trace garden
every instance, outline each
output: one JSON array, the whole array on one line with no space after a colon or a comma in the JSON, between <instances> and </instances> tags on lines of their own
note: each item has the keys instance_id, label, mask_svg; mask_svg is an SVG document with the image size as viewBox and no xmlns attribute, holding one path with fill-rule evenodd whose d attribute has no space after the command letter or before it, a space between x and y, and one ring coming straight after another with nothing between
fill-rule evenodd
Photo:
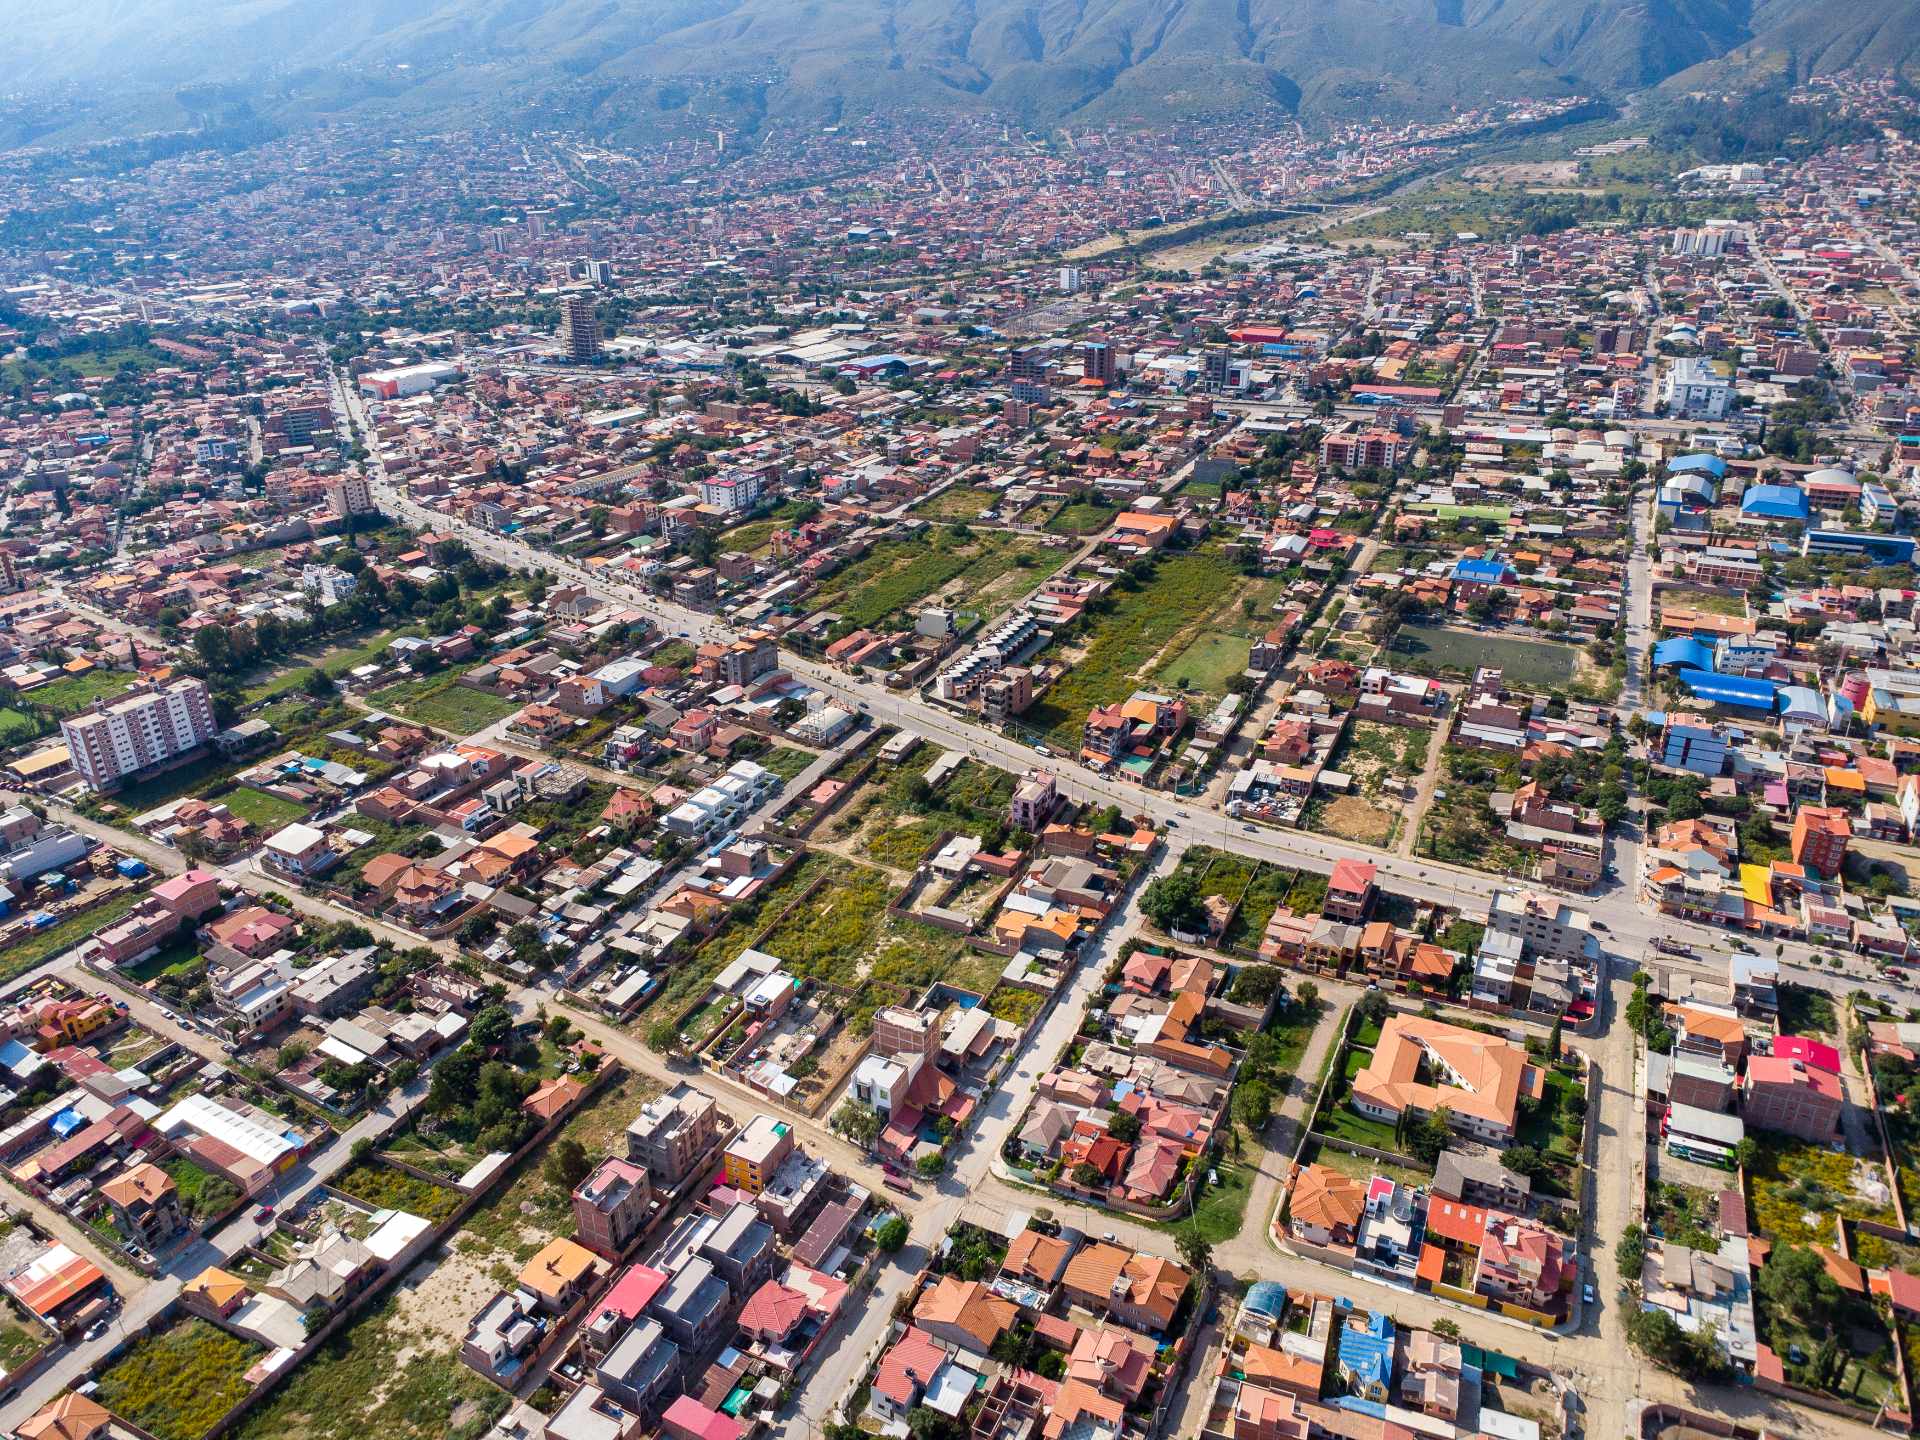
<instances>
[{"instance_id":1,"label":"garden","mask_svg":"<svg viewBox=\"0 0 1920 1440\"><path fill-rule=\"evenodd\" d=\"M1532 856L1507 839L1503 826L1489 807L1495 790L1516 788L1521 782L1510 758L1499 763L1483 754L1450 747L1443 752L1444 782L1423 817L1416 852L1440 860L1500 873L1530 875L1535 867Z\"/></svg>"},{"instance_id":2,"label":"garden","mask_svg":"<svg viewBox=\"0 0 1920 1440\"><path fill-rule=\"evenodd\" d=\"M1837 1397L1876 1412L1884 1404L1903 1407L1891 1334L1865 1295L1842 1290L1813 1250L1794 1244L1777 1247L1753 1279L1753 1291L1757 1337L1779 1357L1788 1383Z\"/></svg>"},{"instance_id":3,"label":"garden","mask_svg":"<svg viewBox=\"0 0 1920 1440\"><path fill-rule=\"evenodd\" d=\"M265 1354L263 1347L249 1343L194 1317L138 1341L98 1375L97 1399L107 1408L161 1440L197 1440L250 1391L246 1371Z\"/></svg>"}]
</instances>

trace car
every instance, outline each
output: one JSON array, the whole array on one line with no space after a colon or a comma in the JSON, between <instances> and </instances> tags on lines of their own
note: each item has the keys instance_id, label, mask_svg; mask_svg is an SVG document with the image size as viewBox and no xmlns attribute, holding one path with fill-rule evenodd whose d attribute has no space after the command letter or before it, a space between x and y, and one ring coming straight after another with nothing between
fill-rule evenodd
<instances>
[{"instance_id":1,"label":"car","mask_svg":"<svg viewBox=\"0 0 1920 1440\"><path fill-rule=\"evenodd\" d=\"M1115 1232L1105 1232L1102 1237L1104 1242L1111 1244L1116 1242L1116 1236Z\"/></svg>"},{"instance_id":2,"label":"car","mask_svg":"<svg viewBox=\"0 0 1920 1440\"><path fill-rule=\"evenodd\" d=\"M1033 747L1034 752L1044 757L1051 757L1052 751L1045 745L1041 744L1037 744Z\"/></svg>"},{"instance_id":3,"label":"car","mask_svg":"<svg viewBox=\"0 0 1920 1440\"><path fill-rule=\"evenodd\" d=\"M1165 828L1170 830L1179 828L1177 820L1170 818L1165 821Z\"/></svg>"},{"instance_id":4,"label":"car","mask_svg":"<svg viewBox=\"0 0 1920 1440\"><path fill-rule=\"evenodd\" d=\"M1243 832L1251 834L1258 834L1258 826L1251 823L1243 824Z\"/></svg>"},{"instance_id":5,"label":"car","mask_svg":"<svg viewBox=\"0 0 1920 1440\"><path fill-rule=\"evenodd\" d=\"M1593 922L1593 928L1597 931L1604 933L1610 933L1610 927L1604 922L1597 920Z\"/></svg>"},{"instance_id":6,"label":"car","mask_svg":"<svg viewBox=\"0 0 1920 1440\"><path fill-rule=\"evenodd\" d=\"M1584 1303L1591 1305L1596 1303L1596 1295L1594 1286L1590 1284L1583 1285L1583 1297Z\"/></svg>"},{"instance_id":7,"label":"car","mask_svg":"<svg viewBox=\"0 0 1920 1440\"><path fill-rule=\"evenodd\" d=\"M108 1326L107 1321L102 1319L89 1326L83 1333L83 1340L88 1341L97 1340L107 1333Z\"/></svg>"},{"instance_id":8,"label":"car","mask_svg":"<svg viewBox=\"0 0 1920 1440\"><path fill-rule=\"evenodd\" d=\"M263 1223L270 1221L274 1217L275 1208L271 1203L261 1206L255 1213L254 1218L256 1222Z\"/></svg>"}]
</instances>

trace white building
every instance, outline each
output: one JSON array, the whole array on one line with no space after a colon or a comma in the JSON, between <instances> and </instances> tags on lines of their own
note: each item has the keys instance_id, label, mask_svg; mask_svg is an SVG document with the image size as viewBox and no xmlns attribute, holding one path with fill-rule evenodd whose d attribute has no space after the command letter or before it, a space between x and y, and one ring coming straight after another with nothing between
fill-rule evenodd
<instances>
[{"instance_id":1,"label":"white building","mask_svg":"<svg viewBox=\"0 0 1920 1440\"><path fill-rule=\"evenodd\" d=\"M61 731L70 751L75 771L95 789L110 789L123 778L162 763L210 741L217 730L206 685L198 678L184 677L160 686L138 691L97 710L62 721Z\"/></svg>"},{"instance_id":2,"label":"white building","mask_svg":"<svg viewBox=\"0 0 1920 1440\"><path fill-rule=\"evenodd\" d=\"M1723 418L1729 409L1733 391L1732 382L1714 370L1708 362L1694 357L1684 357L1673 362L1666 375L1662 397L1670 416L1713 420Z\"/></svg>"}]
</instances>

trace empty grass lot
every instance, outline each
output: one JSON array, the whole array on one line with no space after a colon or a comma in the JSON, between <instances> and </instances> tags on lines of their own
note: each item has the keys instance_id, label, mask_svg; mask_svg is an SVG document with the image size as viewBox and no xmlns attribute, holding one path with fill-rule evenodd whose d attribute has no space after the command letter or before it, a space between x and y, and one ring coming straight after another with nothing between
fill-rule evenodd
<instances>
[{"instance_id":1,"label":"empty grass lot","mask_svg":"<svg viewBox=\"0 0 1920 1440\"><path fill-rule=\"evenodd\" d=\"M514 701L459 685L456 676L440 676L402 682L372 693L368 700L375 706L451 734L468 736L516 712L521 706Z\"/></svg>"},{"instance_id":2,"label":"empty grass lot","mask_svg":"<svg viewBox=\"0 0 1920 1440\"><path fill-rule=\"evenodd\" d=\"M89 673L62 678L27 692L28 698L62 718L74 715L96 701L118 696L127 690L134 682L134 677L125 671L96 670Z\"/></svg>"},{"instance_id":3,"label":"empty grass lot","mask_svg":"<svg viewBox=\"0 0 1920 1440\"><path fill-rule=\"evenodd\" d=\"M1077 751L1086 715L1091 708L1124 699L1138 687L1139 673L1155 656L1177 641L1192 643L1202 620L1239 585L1239 572L1218 556L1207 553L1183 553L1161 559L1152 578L1136 590L1116 589L1111 612L1093 619L1092 638L1082 657L1028 714L1028 723L1071 751ZM1196 627L1194 635L1182 635L1190 626Z\"/></svg>"},{"instance_id":4,"label":"empty grass lot","mask_svg":"<svg viewBox=\"0 0 1920 1440\"><path fill-rule=\"evenodd\" d=\"M1064 563L1065 552L1048 549L1032 538L979 530L962 539L943 528L917 540L883 541L864 557L827 579L806 602L811 609L838 611L846 627L868 627L888 621L907 621L909 608L949 587L962 609L991 610L990 599L1012 600ZM1017 568L1025 573L1027 583L1011 589L995 584Z\"/></svg>"},{"instance_id":5,"label":"empty grass lot","mask_svg":"<svg viewBox=\"0 0 1920 1440\"><path fill-rule=\"evenodd\" d=\"M1398 662L1420 673L1447 672L1470 674L1481 666L1499 666L1509 683L1521 686L1563 687L1572 680L1578 655L1573 644L1525 639L1439 627L1403 626L1392 643L1392 653Z\"/></svg>"},{"instance_id":6,"label":"empty grass lot","mask_svg":"<svg viewBox=\"0 0 1920 1440\"><path fill-rule=\"evenodd\" d=\"M288 824L303 818L308 812L308 807L291 800L243 785L219 797L218 803L224 803L233 815L251 823L269 835Z\"/></svg>"},{"instance_id":7,"label":"empty grass lot","mask_svg":"<svg viewBox=\"0 0 1920 1440\"><path fill-rule=\"evenodd\" d=\"M0 947L0 984L11 980L86 939L100 929L128 913L140 898L138 892L127 890L58 923L12 940Z\"/></svg>"},{"instance_id":8,"label":"empty grass lot","mask_svg":"<svg viewBox=\"0 0 1920 1440\"><path fill-rule=\"evenodd\" d=\"M138 1342L99 1376L99 1400L117 1415L127 1419L162 1440L196 1440L250 1390L244 1373L265 1351L196 1318Z\"/></svg>"}]
</instances>

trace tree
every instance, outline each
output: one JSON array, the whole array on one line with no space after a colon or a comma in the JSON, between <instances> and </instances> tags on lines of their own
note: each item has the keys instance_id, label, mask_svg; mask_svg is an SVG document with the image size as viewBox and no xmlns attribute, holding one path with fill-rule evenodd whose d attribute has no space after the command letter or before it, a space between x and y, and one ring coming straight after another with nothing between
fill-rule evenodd
<instances>
[{"instance_id":1,"label":"tree","mask_svg":"<svg viewBox=\"0 0 1920 1440\"><path fill-rule=\"evenodd\" d=\"M1562 1054L1563 1038L1563 1022L1562 1017L1556 1016L1547 1044L1547 1057L1550 1062L1559 1060Z\"/></svg>"},{"instance_id":2,"label":"tree","mask_svg":"<svg viewBox=\"0 0 1920 1440\"><path fill-rule=\"evenodd\" d=\"M311 1045L303 1039L289 1039L280 1046L276 1055L276 1062L279 1069L285 1070L297 1065L311 1053Z\"/></svg>"},{"instance_id":3,"label":"tree","mask_svg":"<svg viewBox=\"0 0 1920 1440\"><path fill-rule=\"evenodd\" d=\"M1097 1189L1105 1187L1105 1179L1101 1171L1090 1163L1083 1161L1073 1167L1071 1176L1075 1184L1086 1189Z\"/></svg>"},{"instance_id":4,"label":"tree","mask_svg":"<svg viewBox=\"0 0 1920 1440\"><path fill-rule=\"evenodd\" d=\"M1546 1163L1538 1148L1525 1145L1511 1146L1501 1153L1501 1161L1504 1167L1515 1173L1530 1178L1535 1178L1546 1169Z\"/></svg>"},{"instance_id":5,"label":"tree","mask_svg":"<svg viewBox=\"0 0 1920 1440\"><path fill-rule=\"evenodd\" d=\"M891 1217L876 1229L874 1237L876 1246L883 1254L896 1254L904 1245L909 1237L909 1227L904 1218L896 1215Z\"/></svg>"},{"instance_id":6,"label":"tree","mask_svg":"<svg viewBox=\"0 0 1920 1440\"><path fill-rule=\"evenodd\" d=\"M1236 1089L1235 1098L1239 1118L1246 1127L1257 1135L1265 1129L1271 1119L1272 1111L1270 1087L1263 1081L1254 1078Z\"/></svg>"},{"instance_id":7,"label":"tree","mask_svg":"<svg viewBox=\"0 0 1920 1440\"><path fill-rule=\"evenodd\" d=\"M1424 1164L1432 1165L1451 1140L1448 1110L1443 1106L1408 1126L1406 1142L1409 1153Z\"/></svg>"},{"instance_id":8,"label":"tree","mask_svg":"<svg viewBox=\"0 0 1920 1440\"><path fill-rule=\"evenodd\" d=\"M1616 1263L1621 1279L1627 1282L1637 1282L1641 1274L1645 1258L1645 1236L1643 1228L1637 1223L1630 1223L1623 1231L1615 1250Z\"/></svg>"},{"instance_id":9,"label":"tree","mask_svg":"<svg viewBox=\"0 0 1920 1440\"><path fill-rule=\"evenodd\" d=\"M1236 1004L1264 1006L1284 984L1285 973L1280 967L1269 965L1251 965L1240 968L1229 992L1229 999Z\"/></svg>"},{"instance_id":10,"label":"tree","mask_svg":"<svg viewBox=\"0 0 1920 1440\"><path fill-rule=\"evenodd\" d=\"M1137 1142L1140 1134L1141 1125L1138 1115L1124 1110L1115 1110L1109 1117L1108 1132L1113 1138L1129 1143Z\"/></svg>"},{"instance_id":11,"label":"tree","mask_svg":"<svg viewBox=\"0 0 1920 1440\"><path fill-rule=\"evenodd\" d=\"M856 1100L847 1100L834 1114L829 1122L831 1130L864 1148L871 1147L881 1130L881 1118L875 1109Z\"/></svg>"},{"instance_id":12,"label":"tree","mask_svg":"<svg viewBox=\"0 0 1920 1440\"><path fill-rule=\"evenodd\" d=\"M544 1172L548 1180L557 1187L570 1191L580 1184L592 1170L592 1162L581 1143L570 1137L561 1137L553 1146L544 1165Z\"/></svg>"},{"instance_id":13,"label":"tree","mask_svg":"<svg viewBox=\"0 0 1920 1440\"><path fill-rule=\"evenodd\" d=\"M503 1006L494 1005L482 1009L475 1017L470 1026L469 1036L473 1044L482 1049L490 1049L504 1042L511 1033L513 1026L512 1014Z\"/></svg>"},{"instance_id":14,"label":"tree","mask_svg":"<svg viewBox=\"0 0 1920 1440\"><path fill-rule=\"evenodd\" d=\"M1843 1296L1818 1255L1811 1249L1797 1245L1783 1245L1775 1250L1754 1280L1754 1288L1759 1297L1780 1312L1811 1326L1818 1317L1837 1314L1843 1302Z\"/></svg>"},{"instance_id":15,"label":"tree","mask_svg":"<svg viewBox=\"0 0 1920 1440\"><path fill-rule=\"evenodd\" d=\"M1195 1224L1189 1223L1180 1230L1176 1241L1177 1249L1186 1268L1195 1276L1202 1277L1210 1273L1212 1264L1212 1246Z\"/></svg>"},{"instance_id":16,"label":"tree","mask_svg":"<svg viewBox=\"0 0 1920 1440\"><path fill-rule=\"evenodd\" d=\"M403 1089L417 1078L419 1071L418 1061L410 1059L403 1059L394 1065L388 1074L395 1088Z\"/></svg>"},{"instance_id":17,"label":"tree","mask_svg":"<svg viewBox=\"0 0 1920 1440\"><path fill-rule=\"evenodd\" d=\"M923 1176L932 1177L941 1174L946 1166L946 1159L943 1153L933 1151L921 1156L916 1163L916 1169Z\"/></svg>"},{"instance_id":18,"label":"tree","mask_svg":"<svg viewBox=\"0 0 1920 1440\"><path fill-rule=\"evenodd\" d=\"M1183 867L1152 881L1142 894L1140 905L1143 912L1163 931L1191 931L1203 924L1204 912L1201 906L1198 877L1191 871Z\"/></svg>"},{"instance_id":19,"label":"tree","mask_svg":"<svg viewBox=\"0 0 1920 1440\"><path fill-rule=\"evenodd\" d=\"M1317 984L1310 980L1299 982L1294 991L1294 996L1299 1005L1310 1010L1318 1005L1320 996Z\"/></svg>"}]
</instances>

